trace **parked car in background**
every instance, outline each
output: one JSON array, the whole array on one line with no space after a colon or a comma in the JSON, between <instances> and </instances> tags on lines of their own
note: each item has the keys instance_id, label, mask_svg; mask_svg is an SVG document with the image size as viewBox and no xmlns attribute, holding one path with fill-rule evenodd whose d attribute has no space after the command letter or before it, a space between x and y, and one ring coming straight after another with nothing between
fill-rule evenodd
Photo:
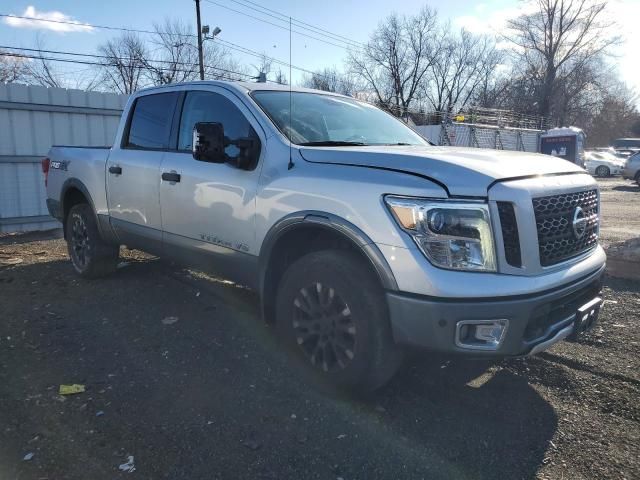
<instances>
[{"instance_id":1,"label":"parked car in background","mask_svg":"<svg viewBox=\"0 0 640 480\"><path fill-rule=\"evenodd\" d=\"M613 147L615 151L627 157L636 153L640 152L640 138L621 138L613 141Z\"/></svg>"},{"instance_id":2,"label":"parked car in background","mask_svg":"<svg viewBox=\"0 0 640 480\"><path fill-rule=\"evenodd\" d=\"M630 157L627 161L622 173L623 178L628 179L633 179L640 187L640 153L636 153Z\"/></svg>"},{"instance_id":3,"label":"parked car in background","mask_svg":"<svg viewBox=\"0 0 640 480\"><path fill-rule=\"evenodd\" d=\"M624 162L629 157L630 153L628 152L617 151L614 147L608 146L610 147L597 147L592 149L593 151L600 152L604 152L609 154L612 155L618 159L622 160Z\"/></svg>"},{"instance_id":4,"label":"parked car in background","mask_svg":"<svg viewBox=\"0 0 640 480\"><path fill-rule=\"evenodd\" d=\"M621 174L625 164L625 161L610 153L605 151L585 151L585 169L591 174L600 177L607 177Z\"/></svg>"},{"instance_id":5,"label":"parked car in background","mask_svg":"<svg viewBox=\"0 0 640 480\"><path fill-rule=\"evenodd\" d=\"M613 141L613 148L617 150L636 149L634 150L640 151L640 138L621 138Z\"/></svg>"}]
</instances>

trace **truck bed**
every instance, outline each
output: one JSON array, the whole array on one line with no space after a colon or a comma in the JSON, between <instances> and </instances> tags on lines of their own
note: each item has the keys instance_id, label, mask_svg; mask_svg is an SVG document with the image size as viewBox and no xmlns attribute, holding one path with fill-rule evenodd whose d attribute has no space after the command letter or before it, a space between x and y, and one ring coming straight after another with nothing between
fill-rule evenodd
<instances>
[{"instance_id":1,"label":"truck bed","mask_svg":"<svg viewBox=\"0 0 640 480\"><path fill-rule=\"evenodd\" d=\"M48 153L50 164L47 186L47 198L62 203L63 190L71 183L80 190L85 189L91 192L90 196L96 214L108 214L105 180L105 173L106 163L110 153L111 147L107 146L89 147L67 146L53 146Z\"/></svg>"}]
</instances>

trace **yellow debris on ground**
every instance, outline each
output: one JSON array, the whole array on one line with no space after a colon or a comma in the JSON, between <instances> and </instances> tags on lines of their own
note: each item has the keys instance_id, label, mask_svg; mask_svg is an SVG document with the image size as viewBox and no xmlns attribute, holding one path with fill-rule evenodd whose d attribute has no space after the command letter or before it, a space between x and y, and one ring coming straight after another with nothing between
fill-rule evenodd
<instances>
[{"instance_id":1,"label":"yellow debris on ground","mask_svg":"<svg viewBox=\"0 0 640 480\"><path fill-rule=\"evenodd\" d=\"M85 386L80 384L74 384L70 385L60 385L59 390L59 394L62 395L69 395L81 393L85 392Z\"/></svg>"}]
</instances>

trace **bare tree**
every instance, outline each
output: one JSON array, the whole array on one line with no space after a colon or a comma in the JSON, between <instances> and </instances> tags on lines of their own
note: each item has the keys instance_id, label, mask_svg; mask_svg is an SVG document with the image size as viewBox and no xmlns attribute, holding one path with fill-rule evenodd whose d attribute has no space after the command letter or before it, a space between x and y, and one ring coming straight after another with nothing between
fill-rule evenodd
<instances>
[{"instance_id":1,"label":"bare tree","mask_svg":"<svg viewBox=\"0 0 640 480\"><path fill-rule=\"evenodd\" d=\"M588 118L593 117L600 108L604 100L609 94L608 89L618 89L618 81L607 73L609 69L602 58L595 57L586 62L581 62L556 81L555 98L552 107L553 115L558 125L571 125L582 123Z\"/></svg>"},{"instance_id":2,"label":"bare tree","mask_svg":"<svg viewBox=\"0 0 640 480\"><path fill-rule=\"evenodd\" d=\"M11 83L25 80L27 73L26 65L27 59L19 55L12 55L11 52L0 50L0 83Z\"/></svg>"},{"instance_id":3,"label":"bare tree","mask_svg":"<svg viewBox=\"0 0 640 480\"><path fill-rule=\"evenodd\" d=\"M125 32L120 36L107 42L99 47L100 53L105 57L102 69L103 79L108 87L122 94L130 94L134 92L143 85L143 79L145 72L148 72L149 58L146 46L139 36L133 33Z\"/></svg>"},{"instance_id":4,"label":"bare tree","mask_svg":"<svg viewBox=\"0 0 640 480\"><path fill-rule=\"evenodd\" d=\"M605 20L604 15L607 3L603 1L585 0L531 0L536 11L524 14L508 22L508 31L504 37L514 45L514 63L524 65L537 83L537 93L538 113L545 117L551 114L559 80L570 76L583 65L593 58L602 54L611 46L620 40L611 34L612 23Z\"/></svg>"},{"instance_id":5,"label":"bare tree","mask_svg":"<svg viewBox=\"0 0 640 480\"><path fill-rule=\"evenodd\" d=\"M493 40L486 36L477 36L463 29L457 36L450 34L445 26L442 45L432 63L432 67L424 78L422 86L423 95L427 98L433 109L438 112L450 112L455 108L461 109L465 107L480 88L491 80L495 73L495 69L502 59L502 53L497 49Z\"/></svg>"},{"instance_id":6,"label":"bare tree","mask_svg":"<svg viewBox=\"0 0 640 480\"><path fill-rule=\"evenodd\" d=\"M252 66L256 71L256 76L263 74L268 78L268 76L271 72L273 67L273 58L270 57L263 53L261 57L259 57L259 62L256 64L252 64Z\"/></svg>"},{"instance_id":7,"label":"bare tree","mask_svg":"<svg viewBox=\"0 0 640 480\"><path fill-rule=\"evenodd\" d=\"M154 24L155 34L151 40L154 52L154 59L144 57L145 67L145 72L152 84L159 85L193 80L198 78L199 67L197 46L195 45L191 26L185 24L179 20L172 20L167 18L162 24Z\"/></svg>"},{"instance_id":8,"label":"bare tree","mask_svg":"<svg viewBox=\"0 0 640 480\"><path fill-rule=\"evenodd\" d=\"M406 112L418 95L420 86L427 72L433 64L440 43L436 10L426 7L414 16L400 16L393 14L380 24L364 48L350 52L349 61L351 71L363 80L367 87L373 91L378 102L400 115Z\"/></svg>"},{"instance_id":9,"label":"bare tree","mask_svg":"<svg viewBox=\"0 0 640 480\"><path fill-rule=\"evenodd\" d=\"M590 146L609 146L614 139L627 136L634 137L640 136L640 113L638 109L638 97L621 82L617 82L608 86L597 111L594 115L587 118L584 127L587 134L587 141Z\"/></svg>"},{"instance_id":10,"label":"bare tree","mask_svg":"<svg viewBox=\"0 0 640 480\"><path fill-rule=\"evenodd\" d=\"M47 87L60 88L65 86L62 75L57 70L50 58L43 50L46 50L46 46L42 37L37 34L35 43L38 53L34 54L35 58L31 58L25 65L26 72L25 76L28 83Z\"/></svg>"},{"instance_id":11,"label":"bare tree","mask_svg":"<svg viewBox=\"0 0 640 480\"><path fill-rule=\"evenodd\" d=\"M330 68L326 68L305 76L302 81L302 86L309 88L338 93L346 95L355 95L357 89L356 82L352 75L340 72L334 67Z\"/></svg>"},{"instance_id":12,"label":"bare tree","mask_svg":"<svg viewBox=\"0 0 640 480\"><path fill-rule=\"evenodd\" d=\"M289 83L286 75L283 70L279 67L277 71L275 72L273 81L279 84L284 85L288 85Z\"/></svg>"},{"instance_id":13,"label":"bare tree","mask_svg":"<svg viewBox=\"0 0 640 480\"><path fill-rule=\"evenodd\" d=\"M237 81L246 80L251 77L246 66L242 64L233 57L228 50L215 41L210 41L205 44L204 55L204 61L205 79Z\"/></svg>"}]
</instances>

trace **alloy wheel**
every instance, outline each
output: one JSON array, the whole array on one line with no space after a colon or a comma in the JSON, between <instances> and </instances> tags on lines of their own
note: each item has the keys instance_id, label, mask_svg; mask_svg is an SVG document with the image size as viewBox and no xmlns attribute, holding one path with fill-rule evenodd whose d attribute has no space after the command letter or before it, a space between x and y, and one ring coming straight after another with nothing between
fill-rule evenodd
<instances>
[{"instance_id":1,"label":"alloy wheel","mask_svg":"<svg viewBox=\"0 0 640 480\"><path fill-rule=\"evenodd\" d=\"M299 290L293 301L294 308L293 323L296 341L304 354L312 365L326 372L344 369L354 358L357 339L356 337L357 329L349 306L332 287L317 282Z\"/></svg>"},{"instance_id":2,"label":"alloy wheel","mask_svg":"<svg viewBox=\"0 0 640 480\"><path fill-rule=\"evenodd\" d=\"M71 245L75 263L81 268L85 268L89 264L90 243L88 229L84 219L79 215L74 215L71 234Z\"/></svg>"}]
</instances>

